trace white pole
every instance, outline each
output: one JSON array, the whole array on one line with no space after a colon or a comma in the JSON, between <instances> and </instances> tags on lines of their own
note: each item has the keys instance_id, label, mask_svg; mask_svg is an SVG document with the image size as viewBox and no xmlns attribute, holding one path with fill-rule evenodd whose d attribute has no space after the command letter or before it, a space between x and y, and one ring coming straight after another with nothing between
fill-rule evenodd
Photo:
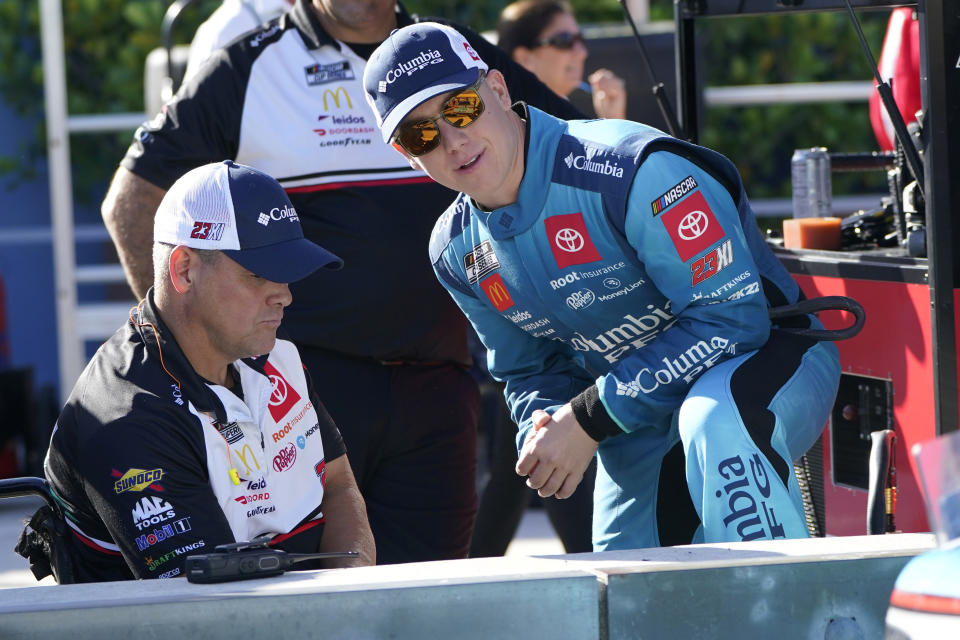
<instances>
[{"instance_id":1,"label":"white pole","mask_svg":"<svg viewBox=\"0 0 960 640\"><path fill-rule=\"evenodd\" d=\"M627 7L633 20L635 23L638 29L649 22L649 0L626 0Z\"/></svg>"},{"instance_id":2,"label":"white pole","mask_svg":"<svg viewBox=\"0 0 960 640\"><path fill-rule=\"evenodd\" d=\"M78 338L74 318L77 302L76 287L74 275L75 259L69 135L67 123L67 101L61 0L40 0L40 11L47 140L47 152L53 245L59 363L59 386L61 403L65 401L83 367L83 346Z\"/></svg>"}]
</instances>

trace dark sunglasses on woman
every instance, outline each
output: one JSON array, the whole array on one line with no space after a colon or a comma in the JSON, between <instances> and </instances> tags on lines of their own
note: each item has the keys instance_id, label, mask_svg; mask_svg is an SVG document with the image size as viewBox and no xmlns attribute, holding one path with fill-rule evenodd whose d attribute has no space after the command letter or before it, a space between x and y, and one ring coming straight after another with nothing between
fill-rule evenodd
<instances>
[{"instance_id":1,"label":"dark sunglasses on woman","mask_svg":"<svg viewBox=\"0 0 960 640\"><path fill-rule=\"evenodd\" d=\"M484 111L484 103L479 94L479 87L486 75L481 72L476 82L472 85L450 97L443 106L439 114L431 118L400 124L394 136L394 144L399 146L412 157L422 156L439 146L441 138L438 123L441 118L454 127L465 128L477 120Z\"/></svg>"},{"instance_id":2,"label":"dark sunglasses on woman","mask_svg":"<svg viewBox=\"0 0 960 640\"><path fill-rule=\"evenodd\" d=\"M549 46L562 50L567 50L571 49L578 43L585 45L585 40L582 33L578 32L572 32L563 31L541 40L536 43L536 47Z\"/></svg>"}]
</instances>

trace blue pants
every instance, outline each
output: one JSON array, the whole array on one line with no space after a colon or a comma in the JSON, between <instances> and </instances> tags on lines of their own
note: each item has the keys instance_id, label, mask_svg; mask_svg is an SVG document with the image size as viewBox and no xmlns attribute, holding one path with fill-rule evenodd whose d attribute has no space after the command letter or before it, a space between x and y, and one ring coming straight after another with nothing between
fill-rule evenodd
<instances>
[{"instance_id":1,"label":"blue pants","mask_svg":"<svg viewBox=\"0 0 960 640\"><path fill-rule=\"evenodd\" d=\"M679 409L661 424L645 426L600 443L594 501L593 538L595 550L629 549L684 543L808 537L801 497L792 464L817 440L829 416L839 383L840 369L837 347L774 329L766 345L712 367L695 382Z\"/></svg>"}]
</instances>

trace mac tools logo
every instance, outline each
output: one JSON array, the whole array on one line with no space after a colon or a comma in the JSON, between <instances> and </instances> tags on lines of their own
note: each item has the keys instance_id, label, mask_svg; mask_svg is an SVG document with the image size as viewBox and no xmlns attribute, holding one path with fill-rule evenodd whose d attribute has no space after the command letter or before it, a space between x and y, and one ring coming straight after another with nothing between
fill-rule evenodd
<instances>
[{"instance_id":1,"label":"mac tools logo","mask_svg":"<svg viewBox=\"0 0 960 640\"><path fill-rule=\"evenodd\" d=\"M134 524L139 531L149 526L159 524L176 516L174 509L170 504L161 498L156 496L148 496L141 499L134 507L131 512Z\"/></svg>"}]
</instances>

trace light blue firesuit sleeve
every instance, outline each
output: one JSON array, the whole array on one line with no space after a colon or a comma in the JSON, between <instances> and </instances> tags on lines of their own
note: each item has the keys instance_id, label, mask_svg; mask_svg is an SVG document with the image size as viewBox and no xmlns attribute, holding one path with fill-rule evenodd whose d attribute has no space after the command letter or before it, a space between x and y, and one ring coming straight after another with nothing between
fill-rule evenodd
<instances>
[{"instance_id":1,"label":"light blue firesuit sleeve","mask_svg":"<svg viewBox=\"0 0 960 640\"><path fill-rule=\"evenodd\" d=\"M671 301L671 310L678 320L647 345L635 351L597 380L598 393L609 415L626 432L657 422L680 406L694 380L714 364L763 345L769 336L770 322L757 268L747 246L737 207L728 191L704 169L673 153L658 151L649 155L638 169L627 205L625 224L626 239L659 291ZM654 216L652 206L668 187L691 175L699 186L677 204ZM701 243L683 239L702 231ZM722 230L710 231L718 223ZM715 238L704 244L703 237ZM694 250L707 244L705 250Z\"/></svg>"}]
</instances>

